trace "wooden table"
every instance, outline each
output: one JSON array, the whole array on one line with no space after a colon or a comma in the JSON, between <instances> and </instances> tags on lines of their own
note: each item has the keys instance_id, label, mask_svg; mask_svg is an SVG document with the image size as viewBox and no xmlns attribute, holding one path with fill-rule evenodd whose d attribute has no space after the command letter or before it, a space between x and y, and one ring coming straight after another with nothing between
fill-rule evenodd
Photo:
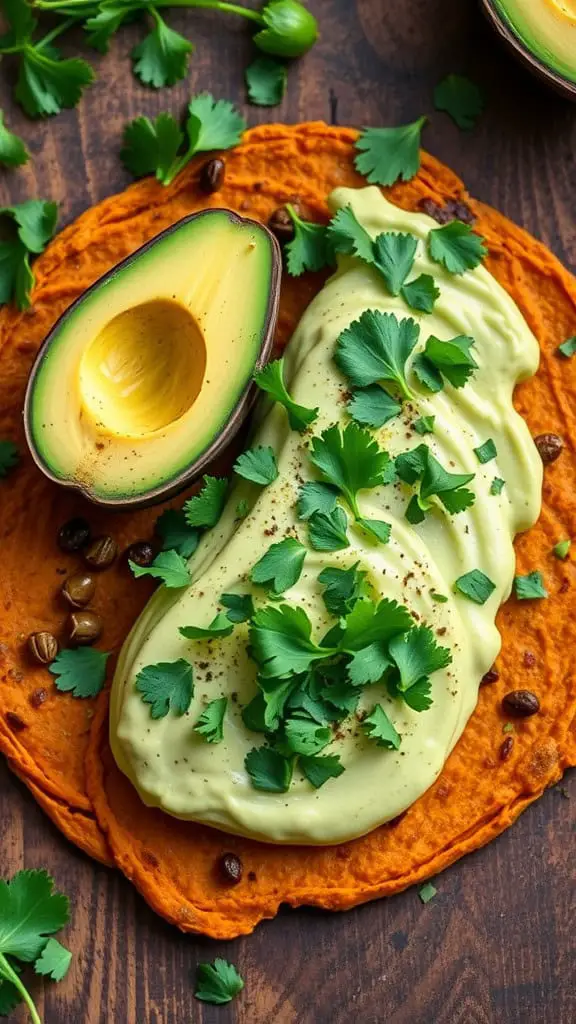
<instances>
[{"instance_id":1,"label":"wooden table","mask_svg":"<svg viewBox=\"0 0 576 1024\"><path fill-rule=\"evenodd\" d=\"M21 867L48 866L75 904L67 938L76 955L66 982L36 989L46 1024L272 1024L382 1024L571 1024L576 1018L576 984L574 976L574 854L576 791L574 774L547 794L506 834L437 879L438 897L424 907L414 890L339 916L313 911L284 912L246 939L224 944L182 935L157 918L124 878L89 861L58 834L24 789L0 765L0 873L10 874ZM341 124L394 124L430 113L424 144L461 174L473 194L493 204L542 239L576 272L576 108L535 84L500 48L470 0L309 0L323 28L321 42L290 75L288 98L273 115L289 121L337 118ZM160 93L145 90L132 78L128 54L140 30L134 25L122 30L107 57L94 59L100 77L77 109L43 122L28 122L9 100L10 67L1 68L0 90L10 126L23 134L35 158L26 169L0 176L0 204L41 196L60 202L62 224L128 182L117 156L123 123L138 114L180 109L189 95L203 88L240 102L243 97L242 71L251 54L249 39L235 21L201 12L175 11L168 16L174 28L188 32L198 46L188 83ZM445 115L432 112L432 89L450 71L467 72L486 90L489 107L473 134L462 134ZM228 1008L204 1006L194 1000L192 978L195 963L221 954L236 963L246 979L246 993ZM268 111L248 107L250 123L270 120Z\"/></svg>"}]
</instances>

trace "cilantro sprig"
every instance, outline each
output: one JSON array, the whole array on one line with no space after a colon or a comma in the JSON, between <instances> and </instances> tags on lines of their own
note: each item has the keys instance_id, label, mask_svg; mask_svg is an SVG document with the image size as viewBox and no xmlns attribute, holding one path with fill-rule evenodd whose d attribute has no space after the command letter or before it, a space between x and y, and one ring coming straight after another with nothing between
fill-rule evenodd
<instances>
[{"instance_id":1,"label":"cilantro sprig","mask_svg":"<svg viewBox=\"0 0 576 1024\"><path fill-rule=\"evenodd\" d=\"M193 669L189 662L183 658L176 661L146 666L136 676L136 688L144 702L150 705L151 718L156 719L166 717L170 711L177 716L183 716L189 709L194 692L193 675Z\"/></svg>"},{"instance_id":2,"label":"cilantro sprig","mask_svg":"<svg viewBox=\"0 0 576 1024\"><path fill-rule=\"evenodd\" d=\"M440 264L451 274L460 275L466 271L476 268L482 261L487 253L483 238L473 231L472 227L459 220L454 220L444 226L431 230L428 239L428 248L431 259Z\"/></svg>"},{"instance_id":3,"label":"cilantro sprig","mask_svg":"<svg viewBox=\"0 0 576 1024\"><path fill-rule=\"evenodd\" d=\"M434 104L437 110L446 112L462 130L471 130L474 126L484 107L484 98L482 92L478 86L466 76L454 74L448 74L436 87L434 91Z\"/></svg>"},{"instance_id":4,"label":"cilantro sprig","mask_svg":"<svg viewBox=\"0 0 576 1024\"><path fill-rule=\"evenodd\" d=\"M192 497L185 502L183 511L187 525L191 527L199 527L210 528L215 526L220 518L225 504L228 485L228 480L224 478L219 478L206 475L203 479L203 487L199 494Z\"/></svg>"},{"instance_id":5,"label":"cilantro sprig","mask_svg":"<svg viewBox=\"0 0 576 1024\"><path fill-rule=\"evenodd\" d=\"M201 735L207 743L214 744L222 742L224 734L223 729L224 718L228 701L227 697L222 697L211 701L207 704L194 727L194 731Z\"/></svg>"},{"instance_id":6,"label":"cilantro sprig","mask_svg":"<svg viewBox=\"0 0 576 1024\"><path fill-rule=\"evenodd\" d=\"M414 371L419 381L429 390L436 393L443 389L445 380L449 382L455 389L463 387L478 366L470 350L474 343L474 339L466 336L458 336L446 341L431 336L427 341L424 350L416 356L413 366Z\"/></svg>"},{"instance_id":7,"label":"cilantro sprig","mask_svg":"<svg viewBox=\"0 0 576 1024\"><path fill-rule=\"evenodd\" d=\"M455 474L445 470L426 444L422 444L417 447L396 457L395 464L397 474L402 481L410 485L419 484L419 490L411 499L406 511L406 517L413 525L423 521L433 505L432 499L436 497L450 514L459 513L474 505L475 495L464 486L473 479L475 474Z\"/></svg>"},{"instance_id":8,"label":"cilantro sprig","mask_svg":"<svg viewBox=\"0 0 576 1024\"><path fill-rule=\"evenodd\" d=\"M129 565L135 577L150 576L161 581L169 589L181 588L187 586L191 580L190 573L185 560L176 550L167 550L159 553L150 566L141 566L130 560Z\"/></svg>"},{"instance_id":9,"label":"cilantro sprig","mask_svg":"<svg viewBox=\"0 0 576 1024\"><path fill-rule=\"evenodd\" d=\"M18 872L9 880L0 879L0 1015L9 1015L22 1001L26 1004L33 1024L42 1024L33 1000L20 977L20 964L33 963L37 974L49 977L56 981L65 977L71 961L71 953L52 936L69 922L69 902L67 897L54 889L54 881L45 870L24 870Z\"/></svg>"},{"instance_id":10,"label":"cilantro sprig","mask_svg":"<svg viewBox=\"0 0 576 1024\"><path fill-rule=\"evenodd\" d=\"M234 966L222 958L216 958L211 964L205 963L197 966L197 982L194 994L196 999L203 1002L220 1005L230 1002L244 987L244 982Z\"/></svg>"},{"instance_id":11,"label":"cilantro sprig","mask_svg":"<svg viewBox=\"0 0 576 1024\"><path fill-rule=\"evenodd\" d=\"M306 271L318 271L333 262L333 251L330 245L327 227L322 224L305 220L301 218L292 205L288 203L286 207L294 227L294 237L285 247L287 271L293 276L299 276Z\"/></svg>"},{"instance_id":12,"label":"cilantro sprig","mask_svg":"<svg viewBox=\"0 0 576 1024\"><path fill-rule=\"evenodd\" d=\"M184 132L170 113L162 113L153 121L142 115L128 124L124 131L123 146L120 156L127 169L136 177L154 173L159 182L167 186L197 153L225 150L238 144L246 127L245 119L228 100L215 100L210 93L204 92L195 97L188 103L188 115Z\"/></svg>"},{"instance_id":13,"label":"cilantro sprig","mask_svg":"<svg viewBox=\"0 0 576 1024\"><path fill-rule=\"evenodd\" d=\"M30 265L30 257L43 252L48 242L54 234L58 213L57 203L40 200L30 200L23 203L8 207L0 208L0 219L6 232L0 243L0 305L14 301L19 310L29 309L34 281L34 275Z\"/></svg>"},{"instance_id":14,"label":"cilantro sprig","mask_svg":"<svg viewBox=\"0 0 576 1024\"><path fill-rule=\"evenodd\" d=\"M354 388L365 388L370 385L383 382L393 385L405 400L413 397L406 380L406 363L419 339L419 327L412 318L399 319L392 313L383 313L377 310L366 310L358 320L349 325L339 336L336 343L335 362Z\"/></svg>"},{"instance_id":15,"label":"cilantro sprig","mask_svg":"<svg viewBox=\"0 0 576 1024\"><path fill-rule=\"evenodd\" d=\"M286 64L271 57L261 56L253 61L245 71L245 78L250 102L259 106L271 107L279 104L283 98L287 87L287 69Z\"/></svg>"},{"instance_id":16,"label":"cilantro sprig","mask_svg":"<svg viewBox=\"0 0 576 1024\"><path fill-rule=\"evenodd\" d=\"M284 359L279 359L269 363L254 374L254 380L260 390L264 391L275 401L284 407L288 416L290 427L295 430L301 432L305 431L308 427L318 416L318 408L311 409L300 405L293 400L285 386L284 379Z\"/></svg>"},{"instance_id":17,"label":"cilantro sprig","mask_svg":"<svg viewBox=\"0 0 576 1024\"><path fill-rule=\"evenodd\" d=\"M71 693L73 697L84 699L96 697L102 690L105 682L107 661L110 655L94 648L86 647L85 648L67 649L62 650L48 668L55 677L55 686L61 692Z\"/></svg>"},{"instance_id":18,"label":"cilantro sprig","mask_svg":"<svg viewBox=\"0 0 576 1024\"><path fill-rule=\"evenodd\" d=\"M403 126L384 128L367 128L360 135L355 144L358 154L355 160L356 169L366 177L369 183L387 186L393 185L397 180L408 181L417 174L420 164L420 146L422 130L426 122L426 118L422 117L413 122Z\"/></svg>"}]
</instances>

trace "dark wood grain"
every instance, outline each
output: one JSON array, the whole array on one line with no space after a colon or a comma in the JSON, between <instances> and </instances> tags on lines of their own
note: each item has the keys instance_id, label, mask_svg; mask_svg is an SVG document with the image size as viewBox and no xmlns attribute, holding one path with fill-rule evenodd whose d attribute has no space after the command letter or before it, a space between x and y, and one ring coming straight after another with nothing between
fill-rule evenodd
<instances>
[{"instance_id":1,"label":"dark wood grain","mask_svg":"<svg viewBox=\"0 0 576 1024\"><path fill-rule=\"evenodd\" d=\"M225 944L182 935L155 916L123 878L89 861L60 836L3 764L0 768L0 873L9 874L21 867L48 866L75 904L68 940L76 954L70 976L57 987L33 983L47 1024L345 1024L354 1019L371 1024L570 1024L576 1019L574 952L576 789L573 776L547 794L504 836L439 877L437 899L423 907L414 890L339 916L305 910L286 912L245 939ZM493 204L545 241L567 265L576 270L576 107L545 90L513 63L486 26L473 0L309 0L323 27L321 43L291 72L288 98L273 115L286 121L337 117L341 123L394 123L431 113L424 143L461 174L473 194ZM140 112L179 111L191 92L206 87L219 96L243 99L242 70L251 55L250 41L239 24L206 13L171 12L170 23L192 36L198 48L189 79L183 86L156 94L139 86L131 76L128 54L142 29L135 25L123 30L106 58L97 58L99 78L78 109L40 123L26 121L10 101L10 62L0 68L1 103L12 127L25 137L35 158L28 168L0 175L1 204L36 196L58 199L63 223L128 182L117 156L123 123ZM476 130L467 136L430 107L433 85L449 71L468 72L486 91L489 106ZM246 978L246 992L230 1008L203 1007L192 998L193 965L217 954L233 960ZM270 119L268 111L248 109L252 124Z\"/></svg>"}]
</instances>

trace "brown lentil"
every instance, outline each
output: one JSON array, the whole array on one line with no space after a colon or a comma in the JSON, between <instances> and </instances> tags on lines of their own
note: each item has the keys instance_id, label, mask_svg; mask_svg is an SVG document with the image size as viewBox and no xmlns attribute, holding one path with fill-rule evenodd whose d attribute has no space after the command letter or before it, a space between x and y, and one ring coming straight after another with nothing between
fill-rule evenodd
<instances>
[{"instance_id":1,"label":"brown lentil","mask_svg":"<svg viewBox=\"0 0 576 1024\"><path fill-rule=\"evenodd\" d=\"M489 671L485 673L481 680L480 685L486 685L494 683L498 681L500 677L497 669L493 666Z\"/></svg>"},{"instance_id":2,"label":"brown lentil","mask_svg":"<svg viewBox=\"0 0 576 1024\"><path fill-rule=\"evenodd\" d=\"M223 160L219 158L213 158L204 163L200 169L199 182L201 190L207 194L211 194L220 190L224 182L225 174L225 164Z\"/></svg>"},{"instance_id":3,"label":"brown lentil","mask_svg":"<svg viewBox=\"0 0 576 1024\"><path fill-rule=\"evenodd\" d=\"M501 761L506 761L510 757L512 750L514 746L514 738L511 736L507 736L501 744L500 749L499 755Z\"/></svg>"},{"instance_id":4,"label":"brown lentil","mask_svg":"<svg viewBox=\"0 0 576 1024\"><path fill-rule=\"evenodd\" d=\"M96 589L96 581L92 575L85 573L77 573L67 578L63 584L61 590L62 595L67 604L74 608L82 608L89 604L94 596Z\"/></svg>"},{"instance_id":5,"label":"brown lentil","mask_svg":"<svg viewBox=\"0 0 576 1024\"><path fill-rule=\"evenodd\" d=\"M36 709L40 707L44 703L45 703L48 697L48 692L43 688L35 690L30 696L29 701L32 707Z\"/></svg>"},{"instance_id":6,"label":"brown lentil","mask_svg":"<svg viewBox=\"0 0 576 1024\"><path fill-rule=\"evenodd\" d=\"M137 541L132 544L126 549L125 556L127 560L132 562L141 567L147 567L151 565L155 557L155 552L153 546L147 541Z\"/></svg>"},{"instance_id":7,"label":"brown lentil","mask_svg":"<svg viewBox=\"0 0 576 1024\"><path fill-rule=\"evenodd\" d=\"M20 732L27 728L27 723L23 721L21 717L15 713L8 711L5 715L6 722L13 732Z\"/></svg>"},{"instance_id":8,"label":"brown lentil","mask_svg":"<svg viewBox=\"0 0 576 1024\"><path fill-rule=\"evenodd\" d=\"M503 697L502 706L505 712L520 717L528 717L537 713L540 709L540 704L537 696L529 690L516 690L508 693Z\"/></svg>"},{"instance_id":9,"label":"brown lentil","mask_svg":"<svg viewBox=\"0 0 576 1024\"><path fill-rule=\"evenodd\" d=\"M558 435L550 433L545 433L535 437L534 442L544 465L548 465L557 460L563 450L564 442L562 438Z\"/></svg>"},{"instance_id":10,"label":"brown lentil","mask_svg":"<svg viewBox=\"0 0 576 1024\"><path fill-rule=\"evenodd\" d=\"M99 571L102 571L110 567L116 558L118 553L118 547L115 540L109 536L100 536L91 541L84 554L85 560L91 567Z\"/></svg>"},{"instance_id":11,"label":"brown lentil","mask_svg":"<svg viewBox=\"0 0 576 1024\"><path fill-rule=\"evenodd\" d=\"M218 863L219 872L223 880L229 884L236 885L241 881L243 873L243 867L241 859L235 853L227 852L220 857Z\"/></svg>"},{"instance_id":12,"label":"brown lentil","mask_svg":"<svg viewBox=\"0 0 576 1024\"><path fill-rule=\"evenodd\" d=\"M88 523L84 518L76 517L63 524L58 533L57 539L59 547L65 552L70 553L78 551L86 545L90 540L90 528Z\"/></svg>"},{"instance_id":13,"label":"brown lentil","mask_svg":"<svg viewBox=\"0 0 576 1024\"><path fill-rule=\"evenodd\" d=\"M59 648L58 641L51 633L44 631L31 634L28 638L27 643L28 650L32 657L39 663L44 665L48 665L56 658Z\"/></svg>"},{"instance_id":14,"label":"brown lentil","mask_svg":"<svg viewBox=\"0 0 576 1024\"><path fill-rule=\"evenodd\" d=\"M97 641L101 634L102 627L100 618L92 611L86 609L72 612L68 619L69 631L69 639L72 644L81 646L89 645Z\"/></svg>"}]
</instances>

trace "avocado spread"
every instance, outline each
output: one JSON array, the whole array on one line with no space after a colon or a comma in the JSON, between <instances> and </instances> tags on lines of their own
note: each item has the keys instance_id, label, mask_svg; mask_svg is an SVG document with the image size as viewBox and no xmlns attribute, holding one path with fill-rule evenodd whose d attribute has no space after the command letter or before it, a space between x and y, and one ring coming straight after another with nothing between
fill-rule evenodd
<instances>
[{"instance_id":1,"label":"avocado spread","mask_svg":"<svg viewBox=\"0 0 576 1024\"><path fill-rule=\"evenodd\" d=\"M426 215L406 212L389 203L376 188L336 190L330 200L333 211L349 207L372 238L386 231L409 233L417 240L413 274L433 276L440 293L431 313L414 313L401 295L390 295L376 269L353 256L340 257L337 271L307 309L285 355L285 382L297 404L318 409L318 417L306 433L291 429L284 407L262 400L251 445L273 448L279 475L263 488L242 480L234 485L219 523L203 537L189 564L193 583L178 593L161 587L136 623L121 653L112 690L110 736L114 756L145 802L176 816L275 843L335 844L366 833L409 807L435 781L475 707L480 680L491 666L501 644L494 616L510 592L514 571L513 535L535 523L541 504L542 464L527 428L511 403L515 383L537 371L538 344L513 301L483 266L463 273L449 273L429 256L428 240L434 224ZM256 790L244 766L246 755L264 739L244 725L242 710L257 694L257 667L248 650L248 622L238 622L231 634L215 639L186 639L179 630L190 625L207 627L222 609L221 594L250 595L257 608L270 603L270 594L251 581L251 572L272 542L296 537L306 549L301 576L282 594L282 602L306 610L316 639L336 624L323 601L319 575L327 567L362 569L377 599L391 599L408 609L417 626L425 624L451 653L451 661L433 673L430 708L417 711L393 696L381 681L361 688L356 714L333 733L322 754L339 756L343 772L316 789L298 768L286 793ZM311 441L332 426L349 424L347 383L334 359L338 338L366 309L416 320L421 337L406 364L411 396L399 414L371 433L393 459L424 444L448 472L466 475L476 501L455 515L438 503L415 525L405 518L411 489L400 479L359 492L360 515L392 525L387 544L352 523L348 529L349 546L328 552L313 549L307 525L298 514L297 503L302 484L318 478L310 461ZM473 337L476 369L464 387L425 388L413 367L430 336L446 341L457 336ZM145 667L188 661L194 670L194 693L188 712L155 719L136 684ZM208 702L228 698L221 743L207 743L194 727ZM400 742L385 745L374 742L361 721L377 703L386 714Z\"/></svg>"},{"instance_id":2,"label":"avocado spread","mask_svg":"<svg viewBox=\"0 0 576 1024\"><path fill-rule=\"evenodd\" d=\"M494 0L494 4L499 13L515 34L542 63L570 81L576 82L576 0Z\"/></svg>"},{"instance_id":3,"label":"avocado spread","mask_svg":"<svg viewBox=\"0 0 576 1024\"><path fill-rule=\"evenodd\" d=\"M276 319L278 264L274 239L263 226L224 210L210 210L188 217L157 237L98 281L57 322L41 350L28 385L25 414L29 445L38 464L52 478L84 491L93 500L104 504L137 505L182 489L197 461L205 457L223 430L239 423L255 363L270 343Z\"/></svg>"}]
</instances>

